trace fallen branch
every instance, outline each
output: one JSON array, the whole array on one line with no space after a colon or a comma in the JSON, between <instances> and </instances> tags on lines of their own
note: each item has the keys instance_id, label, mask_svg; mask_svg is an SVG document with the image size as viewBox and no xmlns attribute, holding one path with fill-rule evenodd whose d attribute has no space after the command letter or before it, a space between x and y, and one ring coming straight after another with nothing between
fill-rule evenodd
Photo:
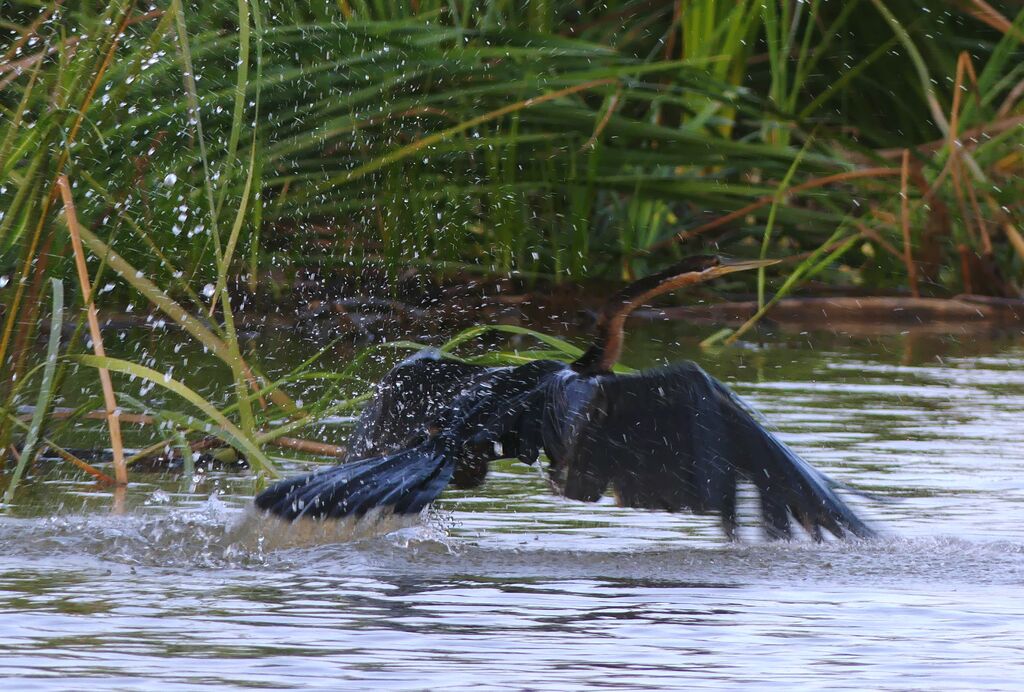
<instances>
[{"instance_id":1,"label":"fallen branch","mask_svg":"<svg viewBox=\"0 0 1024 692\"><path fill-rule=\"evenodd\" d=\"M948 333L951 324L961 326L967 323L990 324L1024 324L1024 300L971 295L960 295L952 298L919 298L886 296L787 298L778 301L771 310L771 319L777 323L789 323L802 326L811 325L817 328L833 328L838 324L877 328L884 333L892 333L894 325L934 327ZM758 306L755 300L700 306L682 306L635 311L632 316L650 319L679 319L716 324L733 324L745 321L757 312Z\"/></svg>"}]
</instances>

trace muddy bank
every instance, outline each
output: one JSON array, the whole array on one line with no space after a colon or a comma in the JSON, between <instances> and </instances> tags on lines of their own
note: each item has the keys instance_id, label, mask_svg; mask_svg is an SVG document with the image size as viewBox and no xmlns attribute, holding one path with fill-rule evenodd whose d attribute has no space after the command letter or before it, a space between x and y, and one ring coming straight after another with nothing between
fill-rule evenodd
<instances>
[{"instance_id":1,"label":"muddy bank","mask_svg":"<svg viewBox=\"0 0 1024 692\"><path fill-rule=\"evenodd\" d=\"M794 298L782 300L767 313L763 322L786 327L814 330L825 329L855 333L887 332L893 329L921 329L939 331L953 331L965 328L1003 328L1024 327L1024 301L1020 300L970 295L960 295L950 299L879 296L851 296ZM635 318L682 320L702 324L733 326L743 323L755 314L758 308L756 301L738 301L711 304L644 309L634 313Z\"/></svg>"},{"instance_id":2,"label":"muddy bank","mask_svg":"<svg viewBox=\"0 0 1024 692\"><path fill-rule=\"evenodd\" d=\"M605 287L560 286L529 290L508 282L495 281L448 288L444 295L413 300L362 295L332 295L246 310L235 316L242 338L251 338L270 330L284 330L305 338L327 340L339 337L354 344L409 338L429 342L444 340L459 330L479 324L514 324L557 333L589 328L610 291ZM788 330L825 330L860 335L884 334L896 329L939 333L1024 328L1024 300L967 295L950 298L916 298L901 296L839 296L783 299L762 320L762 325ZM757 301L724 299L711 292L697 294L698 304L643 308L632 314L634 319L684 321L700 325L737 326L757 313ZM112 310L101 314L101 323L105 329L149 327L161 330L175 325L155 312L129 314Z\"/></svg>"}]
</instances>

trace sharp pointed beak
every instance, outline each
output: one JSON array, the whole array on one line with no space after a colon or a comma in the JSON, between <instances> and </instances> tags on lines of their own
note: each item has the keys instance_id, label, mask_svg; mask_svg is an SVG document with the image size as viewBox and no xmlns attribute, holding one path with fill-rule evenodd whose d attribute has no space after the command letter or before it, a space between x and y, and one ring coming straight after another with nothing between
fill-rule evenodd
<instances>
[{"instance_id":1,"label":"sharp pointed beak","mask_svg":"<svg viewBox=\"0 0 1024 692\"><path fill-rule=\"evenodd\" d=\"M763 260L748 260L732 262L724 262L714 267L709 268L701 273L704 280L711 279L731 273L770 266L778 263L782 260L774 259L767 259Z\"/></svg>"}]
</instances>

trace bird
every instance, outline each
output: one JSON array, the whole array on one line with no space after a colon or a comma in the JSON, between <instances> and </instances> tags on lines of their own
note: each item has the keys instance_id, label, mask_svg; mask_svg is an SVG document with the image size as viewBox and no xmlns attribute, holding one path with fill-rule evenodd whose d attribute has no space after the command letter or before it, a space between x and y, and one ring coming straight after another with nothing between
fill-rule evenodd
<instances>
[{"instance_id":1,"label":"bird","mask_svg":"<svg viewBox=\"0 0 1024 692\"><path fill-rule=\"evenodd\" d=\"M598 314L593 344L573 363L544 359L516 366L497 367L468 363L427 348L397 364L378 384L375 395L358 418L345 463L277 482L254 498L258 509L288 521L360 518L372 510L402 515L417 514L436 499L448 485L469 489L483 484L491 461L510 457L532 466L546 456L548 478L555 492L573 501L596 502L610 490L621 507L717 515L726 538L738 540L737 491L741 480L753 485L760 500L761 522L768 539L792 539L794 519L814 540L823 541L824 530L839 538L870 538L876 534L835 492L840 487L798 455L758 421L757 414L732 391L693 362L685 361L625 375L612 371L622 352L626 317L639 306L664 293L776 262L772 260L726 261L715 255L694 255L624 287L606 302Z\"/></svg>"}]
</instances>

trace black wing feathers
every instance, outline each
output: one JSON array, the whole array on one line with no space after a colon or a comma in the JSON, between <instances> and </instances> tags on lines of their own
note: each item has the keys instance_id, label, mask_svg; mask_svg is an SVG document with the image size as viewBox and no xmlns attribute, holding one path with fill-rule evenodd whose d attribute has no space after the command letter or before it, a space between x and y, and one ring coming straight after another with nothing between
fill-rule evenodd
<instances>
[{"instance_id":1,"label":"black wing feathers","mask_svg":"<svg viewBox=\"0 0 1024 692\"><path fill-rule=\"evenodd\" d=\"M351 462L280 482L265 490L255 500L257 507L288 520L294 520L303 517L340 519L351 515L359 517L375 507L385 507L397 514L416 514L436 498L450 481L454 467L454 455L447 453L442 440L433 439L413 448L388 455Z\"/></svg>"},{"instance_id":2,"label":"black wing feathers","mask_svg":"<svg viewBox=\"0 0 1024 692\"><path fill-rule=\"evenodd\" d=\"M486 378L460 390L435 418L441 432L417 432L419 442L406 449L358 460L273 485L255 499L258 507L289 520L300 518L340 518L352 515L361 516L374 507L385 507L398 514L415 514L436 498L452 479L458 466L486 463L498 456L498 447L507 444L513 455L523 436L533 434L532 428L522 423L537 417L542 403L544 373L566 366L549 361L540 361L517 368L494 368L484 372L460 370L473 378L485 373ZM402 434L388 426L401 424L407 410L416 412L409 419L411 425L421 424L425 407L410 399L401 416L374 414L364 430L376 429L388 440L397 439ZM424 373L440 372L434 366L447 364L429 359L419 359L398 365L414 396L423 396ZM373 449L383 445L378 438L368 438L363 444ZM405 392L382 387L382 396L396 394L401 398ZM385 382L399 382L393 370Z\"/></svg>"},{"instance_id":3,"label":"black wing feathers","mask_svg":"<svg viewBox=\"0 0 1024 692\"><path fill-rule=\"evenodd\" d=\"M401 363L384 379L352 438L350 463L273 485L257 498L256 506L288 519L303 517L330 518L360 515L379 505L398 513L416 513L438 496L450 481L462 486L481 483L490 461L503 455L534 463L543 448L551 462L550 475L559 492L572 499L596 502L611 486L621 506L718 514L727 535L736 536L736 492L739 478L748 479L758 490L766 532L773 538L789 538L792 517L817 539L823 528L836 535L873 535L833 491L831 482L794 453L754 419L749 410L731 391L691 362L632 375L581 375L559 361L537 361L515 368L488 368L444 360L430 352Z\"/></svg>"},{"instance_id":4,"label":"black wing feathers","mask_svg":"<svg viewBox=\"0 0 1024 692\"><path fill-rule=\"evenodd\" d=\"M545 447L552 460L553 479L568 498L594 501L611 485L622 506L676 511L686 508L698 513L719 513L726 534L736 534L735 500L738 477L744 476L758 488L766 530L774 539L790 536L790 514L816 536L822 527L841 537L847 530L860 537L872 533L832 491L827 480L756 422L738 397L691 362L670 367L630 376L606 375L590 379L594 384L586 395L569 390L575 386L552 380L550 401L569 406L559 423L546 425ZM576 439L567 444L564 436L575 429Z\"/></svg>"},{"instance_id":5,"label":"black wing feathers","mask_svg":"<svg viewBox=\"0 0 1024 692\"><path fill-rule=\"evenodd\" d=\"M840 537L847 531L859 537L868 537L874 534L832 490L833 483L790 449L756 421L736 395L719 382L703 374L717 392L726 424L732 431L741 454L738 461L743 472L756 486L762 499L762 509L768 531L777 530L783 538L789 536L789 522L784 520L786 507L813 537L819 535L822 527Z\"/></svg>"},{"instance_id":6,"label":"black wing feathers","mask_svg":"<svg viewBox=\"0 0 1024 692\"><path fill-rule=\"evenodd\" d=\"M386 454L412 446L426 437L432 424L445 414L454 400L477 379L493 369L443 358L434 350L424 350L405 360L393 368L378 385L376 396L364 410L349 441L348 458L355 459Z\"/></svg>"}]
</instances>

